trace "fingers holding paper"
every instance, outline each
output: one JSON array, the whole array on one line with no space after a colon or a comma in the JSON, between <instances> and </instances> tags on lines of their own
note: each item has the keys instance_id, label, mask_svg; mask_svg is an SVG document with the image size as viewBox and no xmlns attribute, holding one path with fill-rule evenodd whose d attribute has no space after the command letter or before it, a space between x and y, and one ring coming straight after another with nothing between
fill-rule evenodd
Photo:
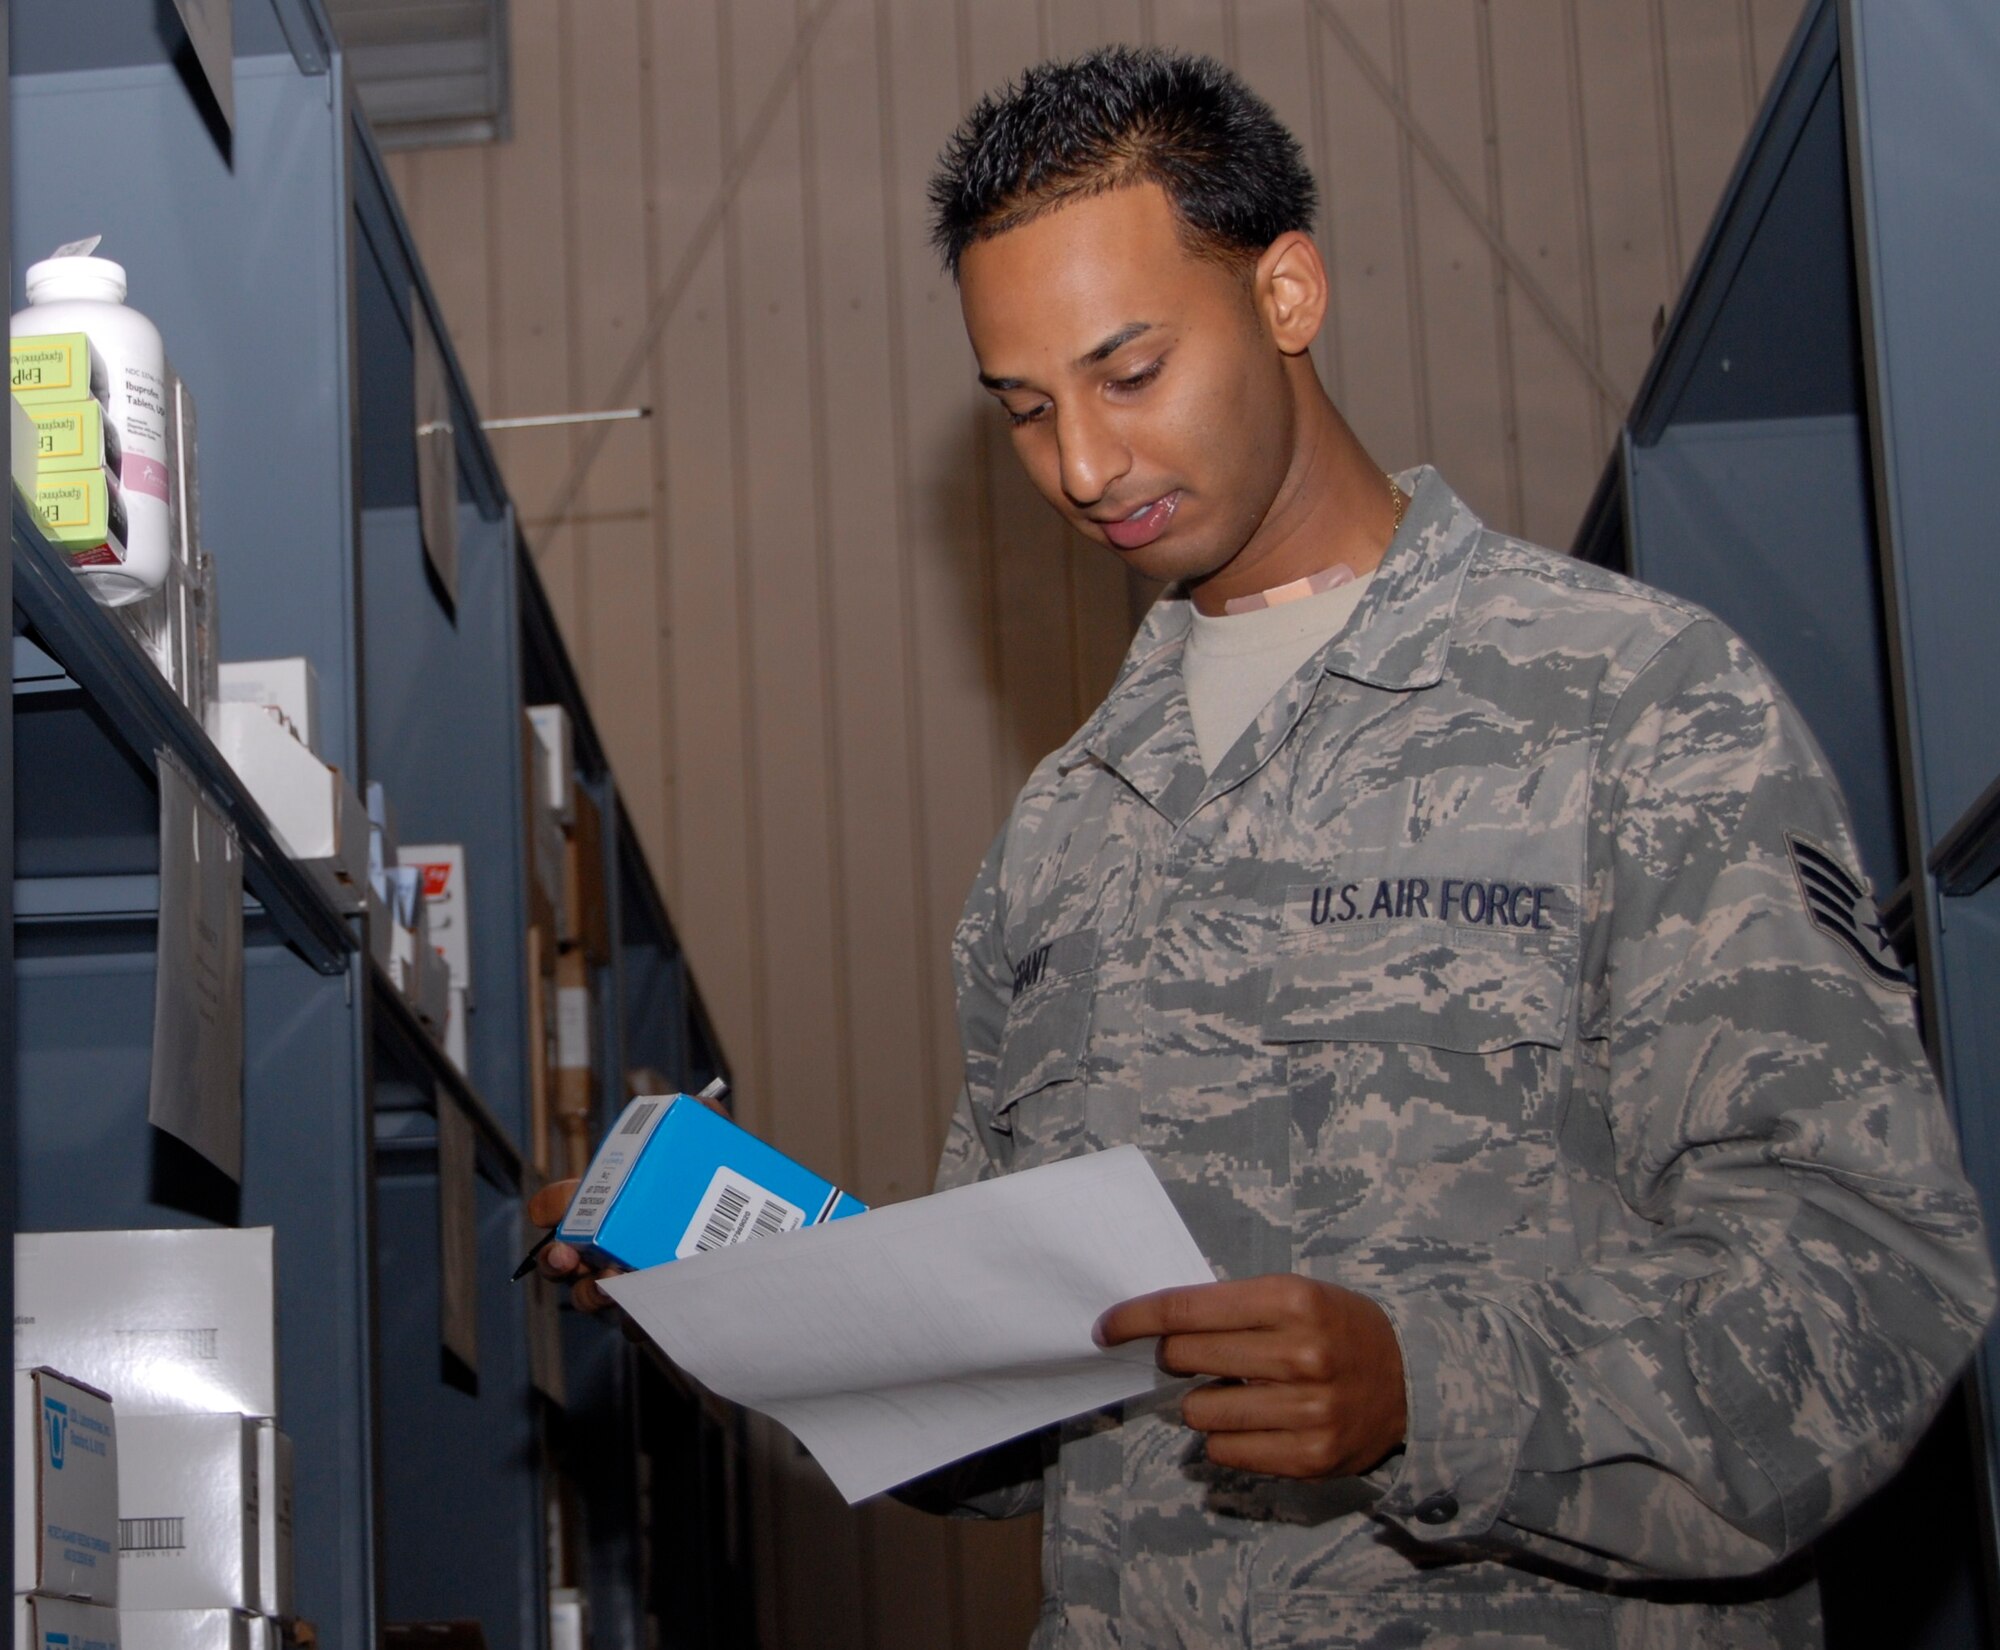
<instances>
[{"instance_id":1,"label":"fingers holding paper","mask_svg":"<svg viewBox=\"0 0 2000 1650\"><path fill-rule=\"evenodd\" d=\"M1301 1276L1275 1275L1165 1290L1121 1303L1100 1318L1095 1336L1106 1347L1158 1336L1158 1362L1168 1373L1217 1378L1185 1395L1181 1413L1188 1426L1205 1434L1208 1458L1220 1466L1293 1478L1340 1476L1369 1470L1402 1443L1406 1424L1402 1357L1394 1330L1384 1311L1366 1296Z\"/></svg>"}]
</instances>

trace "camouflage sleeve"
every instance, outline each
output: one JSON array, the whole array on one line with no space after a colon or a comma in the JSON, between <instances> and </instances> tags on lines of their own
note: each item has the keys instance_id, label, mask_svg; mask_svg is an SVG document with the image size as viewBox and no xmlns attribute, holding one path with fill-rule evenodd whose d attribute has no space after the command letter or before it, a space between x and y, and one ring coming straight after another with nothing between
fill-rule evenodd
<instances>
[{"instance_id":1,"label":"camouflage sleeve","mask_svg":"<svg viewBox=\"0 0 2000 1650\"><path fill-rule=\"evenodd\" d=\"M1911 996L1872 924L1842 803L1803 724L1743 645L1714 621L1698 621L1666 645L1619 698L1594 780L1575 1084L1563 1138L1621 1204L1596 1222L1578 1205L1579 1265L1507 1296L1388 1302L1404 1342L1410 1401L1409 1446L1381 1510L1418 1540L1475 1541L1615 1578L1751 1574L1804 1547L1892 1472L1933 1416L1994 1307L1995 1283L1978 1210L1914 1025Z\"/></svg>"},{"instance_id":2,"label":"camouflage sleeve","mask_svg":"<svg viewBox=\"0 0 2000 1650\"><path fill-rule=\"evenodd\" d=\"M972 889L954 941L953 958L966 1074L942 1151L933 1189L942 1191L988 1179L1003 1171L973 1103L975 1093L991 1096L1009 995L1003 983L1011 980L1002 949L997 873L1004 834L992 849ZM952 1516L996 1519L1024 1515L1041 1508L1046 1449L1044 1435L1033 1435L947 1467L896 1491L897 1498L921 1510Z\"/></svg>"}]
</instances>

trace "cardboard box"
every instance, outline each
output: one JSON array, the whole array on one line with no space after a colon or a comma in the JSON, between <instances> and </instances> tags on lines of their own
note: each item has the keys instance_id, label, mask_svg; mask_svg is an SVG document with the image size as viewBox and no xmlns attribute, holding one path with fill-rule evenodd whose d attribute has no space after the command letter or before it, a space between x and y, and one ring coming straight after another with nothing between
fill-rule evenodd
<instances>
[{"instance_id":1,"label":"cardboard box","mask_svg":"<svg viewBox=\"0 0 2000 1650\"><path fill-rule=\"evenodd\" d=\"M427 914L422 897L422 872L415 867L390 866L386 874L391 930L391 978L401 995L414 1003L416 989L415 966L417 954L429 947Z\"/></svg>"},{"instance_id":2,"label":"cardboard box","mask_svg":"<svg viewBox=\"0 0 2000 1650\"><path fill-rule=\"evenodd\" d=\"M219 672L219 692L222 703L260 705L277 711L306 748L316 756L320 753L319 689L315 670L307 657L295 657L222 663Z\"/></svg>"},{"instance_id":3,"label":"cardboard box","mask_svg":"<svg viewBox=\"0 0 2000 1650\"><path fill-rule=\"evenodd\" d=\"M611 949L602 817L595 801L587 789L574 788L573 821L564 844L565 892L564 909L569 928L562 937L565 944L579 946L591 963L601 966L611 963Z\"/></svg>"},{"instance_id":4,"label":"cardboard box","mask_svg":"<svg viewBox=\"0 0 2000 1650\"><path fill-rule=\"evenodd\" d=\"M633 1270L863 1212L866 1206L692 1097L679 1095L636 1099L628 1105L597 1152L557 1232L597 1265L616 1264Z\"/></svg>"},{"instance_id":5,"label":"cardboard box","mask_svg":"<svg viewBox=\"0 0 2000 1650\"><path fill-rule=\"evenodd\" d=\"M106 366L84 332L13 336L10 340L11 387L13 396L28 408L93 399L108 406L110 384Z\"/></svg>"},{"instance_id":6,"label":"cardboard box","mask_svg":"<svg viewBox=\"0 0 2000 1650\"><path fill-rule=\"evenodd\" d=\"M38 476L33 499L50 541L62 550L72 565L80 567L117 566L126 560L128 522L121 488L106 472L85 470Z\"/></svg>"},{"instance_id":7,"label":"cardboard box","mask_svg":"<svg viewBox=\"0 0 2000 1650\"><path fill-rule=\"evenodd\" d=\"M124 1417L119 1440L119 1603L127 1611L257 1608L261 1598L258 1569L261 1539L257 1420L238 1414L178 1414Z\"/></svg>"},{"instance_id":8,"label":"cardboard box","mask_svg":"<svg viewBox=\"0 0 2000 1650\"><path fill-rule=\"evenodd\" d=\"M423 874L423 894L429 917L430 940L448 965L450 985L466 991L469 1002L472 989L469 928L469 896L465 849L461 843L399 845L397 864L417 867Z\"/></svg>"},{"instance_id":9,"label":"cardboard box","mask_svg":"<svg viewBox=\"0 0 2000 1650\"><path fill-rule=\"evenodd\" d=\"M107 1606L118 1603L118 1460L111 1399L46 1367L16 1371L14 1413L14 1588L17 1593L37 1592Z\"/></svg>"},{"instance_id":10,"label":"cardboard box","mask_svg":"<svg viewBox=\"0 0 2000 1650\"><path fill-rule=\"evenodd\" d=\"M553 1101L564 1150L564 1173L581 1177L588 1165L595 1133L597 1089L596 1028L588 960L581 950L564 951L558 959L556 982L556 1043Z\"/></svg>"},{"instance_id":11,"label":"cardboard box","mask_svg":"<svg viewBox=\"0 0 2000 1650\"><path fill-rule=\"evenodd\" d=\"M117 430L101 404L92 399L75 403L38 406L28 414L35 428L37 476L48 476L75 471L99 471L115 476L121 474L122 452Z\"/></svg>"},{"instance_id":12,"label":"cardboard box","mask_svg":"<svg viewBox=\"0 0 2000 1650\"><path fill-rule=\"evenodd\" d=\"M113 1395L121 1422L129 1415L229 1411L270 1417L277 1407L274 1233L269 1227L16 1234L15 1243L16 1368L53 1365Z\"/></svg>"},{"instance_id":13,"label":"cardboard box","mask_svg":"<svg viewBox=\"0 0 2000 1650\"><path fill-rule=\"evenodd\" d=\"M115 1608L47 1597L26 1596L16 1599L14 1640L15 1650L119 1650L119 1613Z\"/></svg>"},{"instance_id":14,"label":"cardboard box","mask_svg":"<svg viewBox=\"0 0 2000 1650\"><path fill-rule=\"evenodd\" d=\"M543 749L544 804L553 815L558 826L566 831L573 822L575 764L571 725L564 706L558 704L529 706L527 714Z\"/></svg>"},{"instance_id":15,"label":"cardboard box","mask_svg":"<svg viewBox=\"0 0 2000 1650\"><path fill-rule=\"evenodd\" d=\"M550 1594L550 1621L549 1650L586 1650L586 1619L583 1595L577 1587L553 1588Z\"/></svg>"},{"instance_id":16,"label":"cardboard box","mask_svg":"<svg viewBox=\"0 0 2000 1650\"><path fill-rule=\"evenodd\" d=\"M368 882L369 822L357 792L340 771L321 762L271 711L259 704L225 702L216 708L217 745L266 814L290 856L313 868L330 898L343 909L360 909Z\"/></svg>"},{"instance_id":17,"label":"cardboard box","mask_svg":"<svg viewBox=\"0 0 2000 1650\"><path fill-rule=\"evenodd\" d=\"M270 1419L257 1422L258 1498L260 1525L258 1560L259 1614L271 1618L289 1618L294 1612L294 1553L293 1536L294 1448L292 1439Z\"/></svg>"},{"instance_id":18,"label":"cardboard box","mask_svg":"<svg viewBox=\"0 0 2000 1650\"><path fill-rule=\"evenodd\" d=\"M121 1611L119 1624L120 1650L264 1650L269 1643L268 1625L245 1613L220 1609L198 1610Z\"/></svg>"}]
</instances>

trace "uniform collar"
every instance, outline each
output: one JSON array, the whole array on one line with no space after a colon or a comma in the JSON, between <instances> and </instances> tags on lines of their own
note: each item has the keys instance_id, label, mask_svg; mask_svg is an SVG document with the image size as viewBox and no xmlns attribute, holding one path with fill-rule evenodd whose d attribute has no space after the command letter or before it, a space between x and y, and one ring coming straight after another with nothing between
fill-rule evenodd
<instances>
[{"instance_id":1,"label":"uniform collar","mask_svg":"<svg viewBox=\"0 0 2000 1650\"><path fill-rule=\"evenodd\" d=\"M1421 690L1442 679L1460 592L1481 523L1432 468L1424 466L1395 478L1410 498L1403 521L1352 618L1316 660L1322 671L1391 691ZM1178 821L1192 813L1210 787L1196 747L1183 686L1182 657L1192 618L1192 602L1173 586L1154 605L1133 641L1110 693L1062 754L1065 772L1092 758L1115 772L1164 814ZM1258 746L1287 736L1306 708L1313 679L1302 674L1255 723ZM1226 789L1254 772L1273 751L1253 756L1239 745L1216 771L1216 791Z\"/></svg>"}]
</instances>

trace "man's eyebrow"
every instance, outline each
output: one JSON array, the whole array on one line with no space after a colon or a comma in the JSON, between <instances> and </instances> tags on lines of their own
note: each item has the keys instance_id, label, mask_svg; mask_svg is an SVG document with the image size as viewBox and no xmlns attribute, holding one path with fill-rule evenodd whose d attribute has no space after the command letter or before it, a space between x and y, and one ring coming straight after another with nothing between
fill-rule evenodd
<instances>
[{"instance_id":1,"label":"man's eyebrow","mask_svg":"<svg viewBox=\"0 0 2000 1650\"><path fill-rule=\"evenodd\" d=\"M1123 326L1077 360L1074 364L1081 369L1100 364L1126 345L1152 329L1153 323L1134 321Z\"/></svg>"},{"instance_id":2,"label":"man's eyebrow","mask_svg":"<svg viewBox=\"0 0 2000 1650\"><path fill-rule=\"evenodd\" d=\"M1120 328L1076 360L1074 365L1079 368L1088 368L1102 363L1133 340L1152 330L1155 323L1133 321ZM997 377L980 371L977 382L990 391L1005 393L1026 387L1026 380L1013 377Z\"/></svg>"}]
</instances>

